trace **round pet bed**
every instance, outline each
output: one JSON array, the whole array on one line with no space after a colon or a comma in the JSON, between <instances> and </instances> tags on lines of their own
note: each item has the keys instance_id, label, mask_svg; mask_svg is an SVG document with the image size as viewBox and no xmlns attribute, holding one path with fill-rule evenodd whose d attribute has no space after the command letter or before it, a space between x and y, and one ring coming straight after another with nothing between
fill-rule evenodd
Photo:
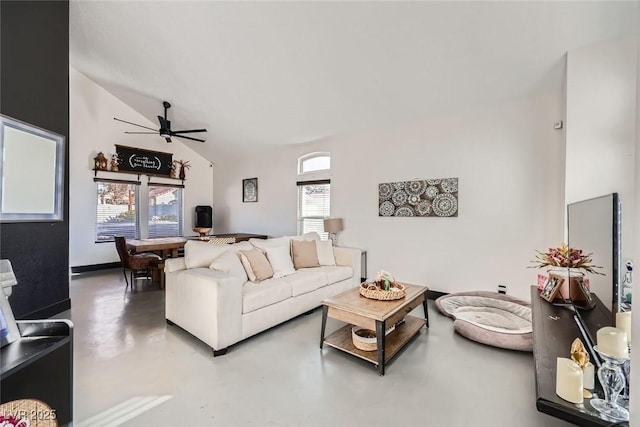
<instances>
[{"instance_id":1,"label":"round pet bed","mask_svg":"<svg viewBox=\"0 0 640 427\"><path fill-rule=\"evenodd\" d=\"M488 345L506 349L531 352L533 347L533 342L530 303L504 294L482 291L473 291L446 295L438 298L435 302L438 309L441 313L454 319L454 330L461 335L474 341Z\"/></svg>"}]
</instances>

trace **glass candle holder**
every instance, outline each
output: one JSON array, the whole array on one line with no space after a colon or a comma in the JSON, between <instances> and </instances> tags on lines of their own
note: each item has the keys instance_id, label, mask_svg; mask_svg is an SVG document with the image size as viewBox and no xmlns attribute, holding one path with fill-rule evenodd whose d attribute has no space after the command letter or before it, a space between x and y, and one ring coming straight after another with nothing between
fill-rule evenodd
<instances>
[{"instance_id":1,"label":"glass candle holder","mask_svg":"<svg viewBox=\"0 0 640 427\"><path fill-rule=\"evenodd\" d=\"M601 399L597 398L591 399L590 404L605 417L618 421L629 421L629 411L618 404L618 398L625 386L625 377L621 367L629 358L622 358L614 357L599 351L597 346L594 346L594 350L601 356L604 362L598 370L598 377L603 388L606 399Z\"/></svg>"}]
</instances>

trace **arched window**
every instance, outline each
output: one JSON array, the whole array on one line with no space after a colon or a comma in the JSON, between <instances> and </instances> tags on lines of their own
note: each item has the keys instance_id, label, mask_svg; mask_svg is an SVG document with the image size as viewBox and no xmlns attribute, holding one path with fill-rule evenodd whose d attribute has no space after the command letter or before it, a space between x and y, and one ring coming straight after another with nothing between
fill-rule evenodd
<instances>
[{"instance_id":1,"label":"arched window","mask_svg":"<svg viewBox=\"0 0 640 427\"><path fill-rule=\"evenodd\" d=\"M309 232L318 232L324 240L328 234L324 232L323 219L330 217L330 200L331 186L329 176L331 161L330 153L312 153L302 156L298 160L298 167L299 179L297 183L298 192L297 229L299 235Z\"/></svg>"},{"instance_id":2,"label":"arched window","mask_svg":"<svg viewBox=\"0 0 640 427\"><path fill-rule=\"evenodd\" d=\"M312 153L302 156L298 159L298 174L304 174L322 171L326 171L330 170L331 166L331 158L330 153L322 152L315 152L317 153Z\"/></svg>"}]
</instances>

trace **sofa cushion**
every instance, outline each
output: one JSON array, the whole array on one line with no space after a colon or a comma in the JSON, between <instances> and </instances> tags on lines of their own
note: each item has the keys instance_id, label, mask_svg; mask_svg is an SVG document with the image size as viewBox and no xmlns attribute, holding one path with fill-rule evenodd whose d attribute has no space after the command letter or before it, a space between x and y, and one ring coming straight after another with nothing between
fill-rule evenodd
<instances>
[{"instance_id":1,"label":"sofa cushion","mask_svg":"<svg viewBox=\"0 0 640 427\"><path fill-rule=\"evenodd\" d=\"M335 266L336 264L333 249L333 244L331 240L315 240L319 264L322 266Z\"/></svg>"},{"instance_id":2,"label":"sofa cushion","mask_svg":"<svg viewBox=\"0 0 640 427\"><path fill-rule=\"evenodd\" d=\"M230 245L213 245L205 241L190 240L185 243L184 250L184 255L186 268L190 269L193 268L207 268L213 260L224 252L228 250Z\"/></svg>"},{"instance_id":3,"label":"sofa cushion","mask_svg":"<svg viewBox=\"0 0 640 427\"><path fill-rule=\"evenodd\" d=\"M302 240L291 240L291 249L293 261L295 269L319 266L317 251L315 241L309 240L310 241Z\"/></svg>"},{"instance_id":4,"label":"sofa cushion","mask_svg":"<svg viewBox=\"0 0 640 427\"><path fill-rule=\"evenodd\" d=\"M276 278L284 277L295 273L295 269L291 258L288 246L277 246L275 247L266 247L264 250L273 270L273 277Z\"/></svg>"},{"instance_id":5,"label":"sofa cushion","mask_svg":"<svg viewBox=\"0 0 640 427\"><path fill-rule=\"evenodd\" d=\"M246 282L248 279L245 269L241 262L238 254L232 250L227 250L213 260L209 267L209 269L220 271L239 278L242 283Z\"/></svg>"},{"instance_id":6,"label":"sofa cushion","mask_svg":"<svg viewBox=\"0 0 640 427\"><path fill-rule=\"evenodd\" d=\"M290 238L286 236L282 237L269 239L261 239L253 238L249 239L250 244L256 247L264 250L268 247L272 247L285 246L288 248L290 244Z\"/></svg>"},{"instance_id":7,"label":"sofa cushion","mask_svg":"<svg viewBox=\"0 0 640 427\"><path fill-rule=\"evenodd\" d=\"M308 232L301 235L293 236L288 237L292 240L321 240L321 236L316 232Z\"/></svg>"},{"instance_id":8,"label":"sofa cushion","mask_svg":"<svg viewBox=\"0 0 640 427\"><path fill-rule=\"evenodd\" d=\"M351 278L353 275L353 270L351 267L341 266L322 266L318 268L308 269L303 269L304 272L309 270L314 271L320 271L327 275L327 284L332 284Z\"/></svg>"},{"instance_id":9,"label":"sofa cushion","mask_svg":"<svg viewBox=\"0 0 640 427\"><path fill-rule=\"evenodd\" d=\"M292 285L283 279L267 279L258 284L257 283L247 282L243 285L243 313L248 313L290 298L292 295Z\"/></svg>"},{"instance_id":10,"label":"sofa cushion","mask_svg":"<svg viewBox=\"0 0 640 427\"><path fill-rule=\"evenodd\" d=\"M265 254L259 248L255 248L250 250L243 250L239 251L241 261L249 278L250 281L255 282L259 282L267 279L273 277L273 270Z\"/></svg>"},{"instance_id":11,"label":"sofa cushion","mask_svg":"<svg viewBox=\"0 0 640 427\"><path fill-rule=\"evenodd\" d=\"M327 285L327 274L318 268L310 268L296 271L296 274L291 275L281 279L291 284L292 290L292 296L295 297L315 290Z\"/></svg>"}]
</instances>

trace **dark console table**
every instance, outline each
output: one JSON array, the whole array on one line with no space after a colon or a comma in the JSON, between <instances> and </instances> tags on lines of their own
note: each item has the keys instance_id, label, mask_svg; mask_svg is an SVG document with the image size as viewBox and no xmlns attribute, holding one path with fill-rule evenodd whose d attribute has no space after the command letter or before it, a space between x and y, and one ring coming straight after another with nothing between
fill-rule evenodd
<instances>
[{"instance_id":1,"label":"dark console table","mask_svg":"<svg viewBox=\"0 0 640 427\"><path fill-rule=\"evenodd\" d=\"M604 396L597 378L597 369L600 364L600 360L591 347L595 342L597 330L603 327L612 325L612 314L593 293L596 306L592 311L579 310L575 312L570 308L552 305L539 297L539 292L536 287L532 285L531 291L536 387L536 406L539 411L581 426L618 426L629 425L625 423L617 423L603 419L597 411L590 406L589 399L585 399L582 405L571 403L562 399L555 394L557 357L563 357L570 358L570 352L571 344L575 338L580 337L590 353L590 358L596 369L596 394Z\"/></svg>"},{"instance_id":2,"label":"dark console table","mask_svg":"<svg viewBox=\"0 0 640 427\"><path fill-rule=\"evenodd\" d=\"M66 426L72 424L73 414L73 327L71 322L66 320L31 320L17 322L22 337L2 348L0 355L0 386L1 390L0 403L5 403L20 399L35 399L43 401L54 411L59 426Z\"/></svg>"}]
</instances>

